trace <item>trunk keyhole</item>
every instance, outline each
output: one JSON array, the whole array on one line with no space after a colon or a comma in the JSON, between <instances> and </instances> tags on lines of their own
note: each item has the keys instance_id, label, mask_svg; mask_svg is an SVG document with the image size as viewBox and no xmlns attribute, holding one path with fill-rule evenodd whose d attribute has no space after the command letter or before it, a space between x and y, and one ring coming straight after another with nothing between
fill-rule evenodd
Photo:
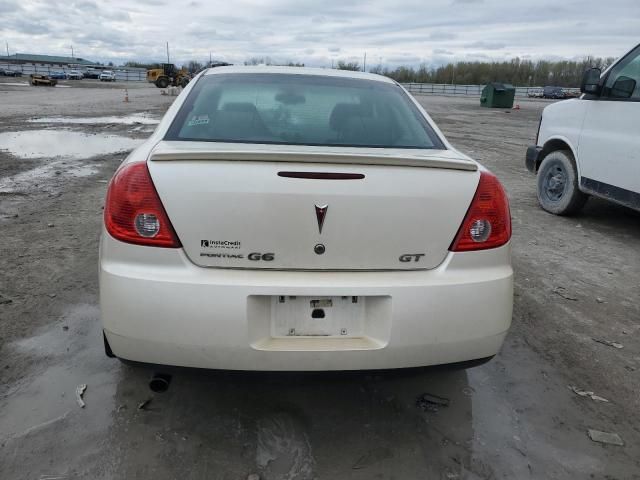
<instances>
[{"instance_id":1,"label":"trunk keyhole","mask_svg":"<svg viewBox=\"0 0 640 480\"><path fill-rule=\"evenodd\" d=\"M311 314L312 318L317 319L325 318L325 313L323 309L314 309Z\"/></svg>"}]
</instances>

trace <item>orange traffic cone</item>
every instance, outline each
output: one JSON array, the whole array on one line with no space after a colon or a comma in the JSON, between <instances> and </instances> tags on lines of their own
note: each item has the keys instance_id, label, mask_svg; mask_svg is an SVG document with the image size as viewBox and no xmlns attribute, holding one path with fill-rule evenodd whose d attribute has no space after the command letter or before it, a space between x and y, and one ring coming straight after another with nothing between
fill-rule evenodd
<instances>
[{"instance_id":1,"label":"orange traffic cone","mask_svg":"<svg viewBox=\"0 0 640 480\"><path fill-rule=\"evenodd\" d=\"M518 110L520 110L520 105L518 104L516 104L513 109Z\"/></svg>"}]
</instances>

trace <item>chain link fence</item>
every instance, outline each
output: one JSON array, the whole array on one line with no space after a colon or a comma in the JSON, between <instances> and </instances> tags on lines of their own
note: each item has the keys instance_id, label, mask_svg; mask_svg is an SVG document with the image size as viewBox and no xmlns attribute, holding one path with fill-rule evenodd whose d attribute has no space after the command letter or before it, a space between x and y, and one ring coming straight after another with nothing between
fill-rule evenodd
<instances>
[{"instance_id":1,"label":"chain link fence","mask_svg":"<svg viewBox=\"0 0 640 480\"><path fill-rule=\"evenodd\" d=\"M407 89L410 93L420 95L462 96L480 96L485 85L467 85L445 84L415 83L402 83L403 87ZM525 97L538 97L542 96L543 87L515 87L516 91L515 96L520 98ZM570 96L576 96L580 94L579 89L571 88L563 88L563 91Z\"/></svg>"}]
</instances>

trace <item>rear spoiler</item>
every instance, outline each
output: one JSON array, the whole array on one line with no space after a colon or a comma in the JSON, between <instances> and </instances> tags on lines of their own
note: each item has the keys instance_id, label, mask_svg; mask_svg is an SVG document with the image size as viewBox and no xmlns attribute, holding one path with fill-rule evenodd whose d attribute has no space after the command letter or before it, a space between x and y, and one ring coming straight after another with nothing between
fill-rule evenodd
<instances>
[{"instance_id":1,"label":"rear spoiler","mask_svg":"<svg viewBox=\"0 0 640 480\"><path fill-rule=\"evenodd\" d=\"M149 157L149 161L178 161L185 160L208 161L236 161L302 163L314 163L364 165L397 166L449 169L458 170L475 171L479 168L476 163L463 157L453 150L426 150L390 149L382 153L382 149L345 147L305 147L303 152L300 146L281 145L245 144L176 141L171 142L162 141L155 146Z\"/></svg>"}]
</instances>

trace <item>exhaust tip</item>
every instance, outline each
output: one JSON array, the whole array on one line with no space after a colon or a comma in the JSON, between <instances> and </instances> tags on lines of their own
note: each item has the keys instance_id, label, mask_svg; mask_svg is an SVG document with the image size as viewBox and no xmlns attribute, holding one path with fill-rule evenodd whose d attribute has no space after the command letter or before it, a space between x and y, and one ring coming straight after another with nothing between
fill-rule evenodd
<instances>
[{"instance_id":1,"label":"exhaust tip","mask_svg":"<svg viewBox=\"0 0 640 480\"><path fill-rule=\"evenodd\" d=\"M163 393L167 391L169 387L171 380L171 375L158 373L154 373L151 378L149 382L149 386L150 390L156 393Z\"/></svg>"}]
</instances>

